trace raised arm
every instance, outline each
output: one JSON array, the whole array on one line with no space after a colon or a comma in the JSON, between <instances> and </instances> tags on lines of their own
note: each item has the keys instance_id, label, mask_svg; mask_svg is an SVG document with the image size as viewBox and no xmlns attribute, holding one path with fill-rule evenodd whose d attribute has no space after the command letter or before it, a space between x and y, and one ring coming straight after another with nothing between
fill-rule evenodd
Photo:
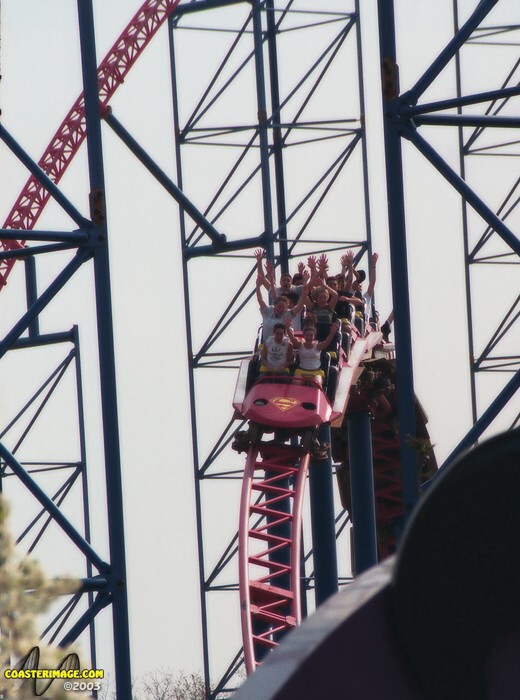
<instances>
[{"instance_id":1,"label":"raised arm","mask_svg":"<svg viewBox=\"0 0 520 700\"><path fill-rule=\"evenodd\" d=\"M299 339L295 337L294 332L291 325L291 319L289 318L286 322L286 327L287 333L292 344L294 348L299 349L302 343Z\"/></svg>"},{"instance_id":2,"label":"raised arm","mask_svg":"<svg viewBox=\"0 0 520 700\"><path fill-rule=\"evenodd\" d=\"M262 296L261 288L263 281L262 276L258 274L256 281L256 294L259 306L261 310L262 310L269 307L268 306L264 300Z\"/></svg>"},{"instance_id":3,"label":"raised arm","mask_svg":"<svg viewBox=\"0 0 520 700\"><path fill-rule=\"evenodd\" d=\"M323 252L320 256L317 263L317 267L319 276L324 282L328 274L329 265L327 256Z\"/></svg>"},{"instance_id":4,"label":"raised arm","mask_svg":"<svg viewBox=\"0 0 520 700\"><path fill-rule=\"evenodd\" d=\"M318 278L317 264L317 260L315 256L309 256L308 261L308 266L310 270L310 278L308 281L306 286L309 291L314 287Z\"/></svg>"},{"instance_id":5,"label":"raised arm","mask_svg":"<svg viewBox=\"0 0 520 700\"><path fill-rule=\"evenodd\" d=\"M275 273L275 269L273 264L271 260L266 260L266 277L274 294L276 288Z\"/></svg>"},{"instance_id":6,"label":"raised arm","mask_svg":"<svg viewBox=\"0 0 520 700\"><path fill-rule=\"evenodd\" d=\"M322 341L317 343L316 347L320 351L328 347L332 341L339 329L339 323L334 321L331 325L331 328L328 337Z\"/></svg>"},{"instance_id":7,"label":"raised arm","mask_svg":"<svg viewBox=\"0 0 520 700\"><path fill-rule=\"evenodd\" d=\"M369 285L367 290L367 294L371 297L373 297L374 289L376 281L376 268L378 257L378 253L373 253L371 258L371 262L369 276Z\"/></svg>"},{"instance_id":8,"label":"raised arm","mask_svg":"<svg viewBox=\"0 0 520 700\"><path fill-rule=\"evenodd\" d=\"M334 310L338 300L338 295L337 291L328 286L324 281L323 286L329 293L329 301L327 302L327 306L330 310Z\"/></svg>"},{"instance_id":9,"label":"raised arm","mask_svg":"<svg viewBox=\"0 0 520 700\"><path fill-rule=\"evenodd\" d=\"M305 286L302 290L302 292L298 301L295 305L290 311L293 317L298 315L302 310L305 304L308 297L305 288Z\"/></svg>"},{"instance_id":10,"label":"raised arm","mask_svg":"<svg viewBox=\"0 0 520 700\"><path fill-rule=\"evenodd\" d=\"M285 368L290 366L294 361L294 352L292 340L291 340L288 345L286 360L284 367Z\"/></svg>"},{"instance_id":11,"label":"raised arm","mask_svg":"<svg viewBox=\"0 0 520 700\"><path fill-rule=\"evenodd\" d=\"M254 255L257 261L257 271L258 275L261 279L261 284L268 290L270 290L271 286L270 282L267 278L263 268L264 252L261 248L254 250ZM269 261L266 261L266 267L269 272Z\"/></svg>"},{"instance_id":12,"label":"raised arm","mask_svg":"<svg viewBox=\"0 0 520 700\"><path fill-rule=\"evenodd\" d=\"M356 307L356 308L365 306L365 300L361 298L353 296L342 295L338 298L341 300L346 301Z\"/></svg>"},{"instance_id":13,"label":"raised arm","mask_svg":"<svg viewBox=\"0 0 520 700\"><path fill-rule=\"evenodd\" d=\"M254 256L257 262L257 271L258 275L264 275L263 265L264 253L263 249L259 248L254 251Z\"/></svg>"},{"instance_id":14,"label":"raised arm","mask_svg":"<svg viewBox=\"0 0 520 700\"><path fill-rule=\"evenodd\" d=\"M354 275L353 268L353 252L350 248L341 259L342 267L342 274L345 278L345 290L349 291L352 285Z\"/></svg>"}]
</instances>

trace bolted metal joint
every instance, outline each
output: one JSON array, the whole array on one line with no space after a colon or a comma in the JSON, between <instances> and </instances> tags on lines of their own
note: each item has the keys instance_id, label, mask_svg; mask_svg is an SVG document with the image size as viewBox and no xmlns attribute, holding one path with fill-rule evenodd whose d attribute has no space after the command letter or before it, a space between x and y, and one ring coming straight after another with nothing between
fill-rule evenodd
<instances>
[{"instance_id":1,"label":"bolted metal joint","mask_svg":"<svg viewBox=\"0 0 520 700\"><path fill-rule=\"evenodd\" d=\"M383 98L386 103L391 100L395 100L398 96L400 87L399 82L399 67L393 58L383 58L382 61L382 70L381 68Z\"/></svg>"},{"instance_id":2,"label":"bolted metal joint","mask_svg":"<svg viewBox=\"0 0 520 700\"><path fill-rule=\"evenodd\" d=\"M100 188L94 188L89 196L90 208L90 213L94 226L101 226L105 224L106 220L105 192Z\"/></svg>"}]
</instances>

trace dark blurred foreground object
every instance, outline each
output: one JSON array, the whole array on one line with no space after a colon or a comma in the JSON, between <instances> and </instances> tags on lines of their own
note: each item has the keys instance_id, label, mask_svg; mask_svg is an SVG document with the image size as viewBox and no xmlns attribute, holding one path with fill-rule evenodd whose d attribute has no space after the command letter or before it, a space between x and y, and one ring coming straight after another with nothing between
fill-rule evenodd
<instances>
[{"instance_id":1,"label":"dark blurred foreground object","mask_svg":"<svg viewBox=\"0 0 520 700\"><path fill-rule=\"evenodd\" d=\"M326 602L276 649L235 695L235 700L309 700L322 697L361 700L517 700L520 696L520 460L520 430L515 430L491 439L467 453L440 474L412 518L398 554L358 578L356 582Z\"/></svg>"}]
</instances>

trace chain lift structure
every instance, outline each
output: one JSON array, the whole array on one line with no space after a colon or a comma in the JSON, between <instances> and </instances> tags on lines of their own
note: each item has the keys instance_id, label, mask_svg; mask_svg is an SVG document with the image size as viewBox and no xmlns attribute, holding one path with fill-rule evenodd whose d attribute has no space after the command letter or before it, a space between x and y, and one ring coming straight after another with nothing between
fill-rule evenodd
<instances>
[{"instance_id":1,"label":"chain lift structure","mask_svg":"<svg viewBox=\"0 0 520 700\"><path fill-rule=\"evenodd\" d=\"M209 376L230 396L239 360L250 354L259 321L251 290L256 276L252 250L261 247L282 272L313 254L354 248L356 264L371 254L371 210L365 120L365 95L360 3L315 3L293 0L146 0L97 67L92 0L78 1L83 91L37 163L0 123L0 139L31 175L0 230L0 284L6 286L16 261L24 261L26 309L0 342L0 358L7 368L12 352L33 357L40 348L56 347L57 362L7 425L1 427L2 489L24 488L38 504L19 539L32 552L55 528L86 563L81 590L58 612L48 631L51 640L65 644L89 632L92 667L97 664L94 619L108 605L112 608L117 697L131 697L124 530L107 229L101 128L110 128L179 206L198 548L204 672L209 697L218 698L235 687L243 661L237 600L238 508L243 461L228 448L240 422L219 396L209 402L203 388ZM413 356L410 313L405 186L409 174L402 160L403 140L420 153L460 196L466 291L472 424L446 462L475 443L499 415L509 413L520 382L518 347L518 255L518 180L512 157L517 146L518 55L508 63L518 44L518 25L500 0L453 1L454 32L451 40L413 86L400 86L393 1L378 0L386 175L397 364L397 391L404 512L411 513L418 498L416 455L408 440L415 435ZM41 333L39 317L86 263L94 267L93 301L97 317L109 556L102 556L89 544L91 524L87 477L86 434L78 328ZM161 26L168 30L172 104L175 139L175 182L167 176L111 110L110 99ZM309 465L310 508L297 506L311 526L303 528L301 614L306 615L312 589L317 606L349 579L343 573L349 516L334 500L332 459ZM30 439L63 377L73 371L75 408L61 407L76 417L78 444L71 458L34 459ZM87 148L90 212L81 213L58 185L62 176L83 143ZM491 267L501 269L495 327L482 329L478 306L482 277ZM475 87L473 51L480 58L499 43L502 50L494 86ZM71 231L37 230L39 215L52 198L72 221ZM440 127L453 129L460 145L458 165L432 145L431 132ZM444 100L428 101L428 90L447 66L455 75L453 95ZM485 193L486 174L472 163L493 159L505 188L502 196ZM37 257L56 255L64 264L42 292L37 275ZM210 292L224 278L236 287L228 300ZM225 649L219 630L236 627L236 648ZM479 391L481 376L499 372L491 390ZM295 49L306 45L306 62L291 62ZM68 508L70 498L80 498L82 518ZM281 487L287 501L293 497L288 475ZM196 66L186 56L198 55Z\"/></svg>"}]
</instances>

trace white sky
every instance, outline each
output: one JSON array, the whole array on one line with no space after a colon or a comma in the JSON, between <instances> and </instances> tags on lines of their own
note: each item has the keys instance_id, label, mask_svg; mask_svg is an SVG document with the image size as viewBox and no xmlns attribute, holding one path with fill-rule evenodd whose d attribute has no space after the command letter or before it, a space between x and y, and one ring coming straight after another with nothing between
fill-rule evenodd
<instances>
[{"instance_id":1,"label":"white sky","mask_svg":"<svg viewBox=\"0 0 520 700\"><path fill-rule=\"evenodd\" d=\"M133 665L135 676L159 666L189 671L201 668L195 524L180 255L177 208L105 126L104 137L125 506ZM416 391L430 418L430 430L440 462L448 455L470 425L459 198L408 144L404 146ZM76 6L59 0L4 0L2 4L2 79L0 97L3 124L37 161L61 120L81 90ZM167 31L164 27L144 53L113 101L114 113L173 178L174 174ZM42 331L66 330L74 323L80 324L84 367L94 543L106 553L103 482L100 451L94 318L91 269L88 264L42 316ZM362 1L374 249L380 252L377 302L383 318L391 309L388 250L379 107L378 57L375 0ZM409 88L452 35L451 0L435 3L396 0L398 51L402 91ZM196 346L208 328L204 314L211 316L227 297L216 294L220 288L231 290L252 261L197 262L192 265L194 332ZM2 424L13 415L60 353L50 349L35 360L2 360ZM199 422L203 429L202 448L208 450L230 415L235 373L227 372L200 382ZM517 55L515 47L469 49L463 56L466 68L466 92L498 87ZM221 543L236 529L233 502L239 503L236 489L226 482L205 487L207 550L219 556ZM180 38L180 67L193 83L193 100L209 66L219 60L229 39L185 32ZM513 268L502 269L497 282L481 267L482 292L477 333L482 343L518 287ZM27 459L43 451L51 457L68 449L74 454L77 442L64 399L45 420L27 450ZM94 1L98 63L140 4L128 0ZM516 178L513 158L471 163L480 194L494 207ZM326 213L311 237L325 233L337 241L363 227L363 212L354 188L336 210ZM26 179L26 172L0 143L0 212L4 220ZM204 202L220 172L200 149L187 166L186 190L196 203ZM231 238L258 233L258 192L251 191L241 207L219 223ZM2 294L0 328L4 333L19 316L23 297L23 274L19 264ZM87 212L84 149L70 168L61 186L80 210ZM281 52L282 85L291 83L314 53L294 42ZM451 164L458 163L456 136L439 127L422 131ZM296 201L313 171L287 155L289 197ZM453 70L448 67L428 92L425 100L455 96ZM69 230L70 222L56 207L48 206L37 227ZM239 87L233 113L212 114L221 124L254 111L254 103L245 101ZM239 349L250 346L258 320L253 304L243 319ZM349 96L343 83L342 91L325 88L314 111L317 117L323 104L333 112L336 101ZM63 256L49 257L39 267L41 288L63 264ZM100 666L111 666L106 653L110 625L106 614L100 622ZM480 388L483 404L510 375L492 376ZM497 23L515 18L515 1L501 2L492 19ZM318 169L330 146L324 145L320 153L309 151L311 165ZM236 623L235 596L220 607ZM231 633L230 651L224 650L220 663L226 663L240 643ZM240 457L226 454L226 466L240 468ZM219 347L232 349L236 336L226 335ZM244 8L235 7L222 14L222 23ZM476 3L461 3L464 18ZM330 0L330 9L343 8L346 3ZM495 430L509 424L498 420ZM518 217L509 224L517 229Z\"/></svg>"}]
</instances>

